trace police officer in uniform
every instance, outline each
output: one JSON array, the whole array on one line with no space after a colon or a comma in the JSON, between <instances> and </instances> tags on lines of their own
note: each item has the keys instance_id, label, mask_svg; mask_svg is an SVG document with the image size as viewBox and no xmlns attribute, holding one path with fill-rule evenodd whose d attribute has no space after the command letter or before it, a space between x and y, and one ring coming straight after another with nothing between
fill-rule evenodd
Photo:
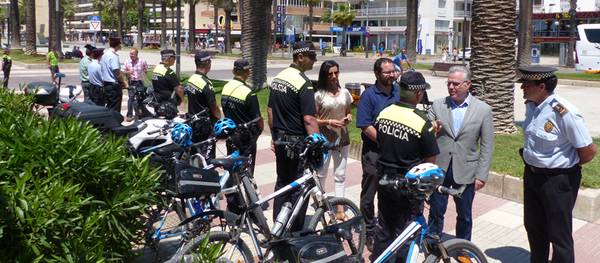
<instances>
[{"instance_id":1,"label":"police officer in uniform","mask_svg":"<svg viewBox=\"0 0 600 263\"><path fill-rule=\"evenodd\" d=\"M251 67L249 61L245 59L239 59L234 62L234 70L233 68L234 79L228 82L224 87L222 91L221 103L223 111L225 117L232 119L237 124L241 124L249 122L259 117L260 119L257 124L259 131L255 134L243 134L236 140L241 140L238 146L242 146L245 148L239 149L242 155L251 155L253 159L251 168L252 175L254 170L256 155L256 141L260 132L264 129L264 124L261 115L257 95L253 91L245 82L251 74ZM233 149L228 145L228 154L231 154Z\"/></svg>"},{"instance_id":2,"label":"police officer in uniform","mask_svg":"<svg viewBox=\"0 0 600 263\"><path fill-rule=\"evenodd\" d=\"M524 137L524 148L520 151L525 164L524 173L524 223L528 236L531 252L531 262L548 262L550 243L553 251L551 261L564 263L575 262L574 248L572 234L572 211L576 200L581 178L581 166L593 159L598 149L593 142L583 121L583 117L575 107L567 101L554 94L554 90L557 84L557 78L554 73L557 69L541 66L520 67L518 71L526 105L526 117L523 123Z\"/></svg>"},{"instance_id":3,"label":"police officer in uniform","mask_svg":"<svg viewBox=\"0 0 600 263\"><path fill-rule=\"evenodd\" d=\"M270 86L270 95L268 103L268 118L273 141L297 141L302 140L308 135L319 132L319 128L315 117L316 109L314 98L314 90L311 82L306 76L304 72L312 69L316 59L315 49L311 41L301 41L293 45L293 63L287 68L282 71L275 77ZM285 186L301 176L298 172L299 159L295 155L286 151L286 146L274 146L276 158L276 164L277 178L275 186L275 191ZM275 220L281 208L285 202L295 202L299 192L292 192L274 199L274 208L273 219ZM299 216L292 226L292 231L301 230L304 223L304 216ZM306 211L306 205L299 214L304 215Z\"/></svg>"},{"instance_id":4,"label":"police officer in uniform","mask_svg":"<svg viewBox=\"0 0 600 263\"><path fill-rule=\"evenodd\" d=\"M211 57L209 53L205 51L200 51L195 54L195 58L196 72L188 80L185 90L188 96L188 113L195 114L205 109L209 109L211 117L213 123L221 117L220 110L216 102L213 84L207 76L208 72L211 70Z\"/></svg>"},{"instance_id":5,"label":"police officer in uniform","mask_svg":"<svg viewBox=\"0 0 600 263\"><path fill-rule=\"evenodd\" d=\"M378 116L375 123L380 156L378 160L378 174L380 178L385 177L392 179L403 176L414 166L424 162L435 163L436 156L439 152L433 127L425 112L419 110L415 107L422 99L426 91L430 86L419 72L410 71L403 74L400 81L400 102L392 104L383 109ZM374 239L374 246L371 260L376 259L404 229L407 223L411 221L422 209L423 201L409 202L409 198L391 186L378 186L378 205L379 217L378 224ZM391 258L388 262L403 262L406 252L398 252L395 258Z\"/></svg>"},{"instance_id":6,"label":"police officer in uniform","mask_svg":"<svg viewBox=\"0 0 600 263\"><path fill-rule=\"evenodd\" d=\"M152 83L155 96L159 105L164 104L170 104L176 111L176 105L179 105L183 100L184 93L178 77L173 69L169 68L176 62L176 55L175 51L168 49L161 51L161 63L154 68L152 75Z\"/></svg>"}]
</instances>

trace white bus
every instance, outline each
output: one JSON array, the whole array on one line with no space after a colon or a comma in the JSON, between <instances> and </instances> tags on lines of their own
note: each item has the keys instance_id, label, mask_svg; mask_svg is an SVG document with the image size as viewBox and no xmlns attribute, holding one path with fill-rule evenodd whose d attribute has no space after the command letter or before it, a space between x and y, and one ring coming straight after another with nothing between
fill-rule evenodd
<instances>
[{"instance_id":1,"label":"white bus","mask_svg":"<svg viewBox=\"0 0 600 263\"><path fill-rule=\"evenodd\" d=\"M600 24L583 24L577 26L578 32L578 38L576 42L576 58L576 69L584 71L594 71L592 72L600 71Z\"/></svg>"}]
</instances>

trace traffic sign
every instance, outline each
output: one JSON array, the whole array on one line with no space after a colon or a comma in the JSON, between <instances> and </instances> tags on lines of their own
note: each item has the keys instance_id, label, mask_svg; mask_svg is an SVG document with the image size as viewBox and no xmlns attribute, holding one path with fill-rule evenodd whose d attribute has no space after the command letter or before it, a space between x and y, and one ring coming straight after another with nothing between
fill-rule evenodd
<instances>
[{"instance_id":1,"label":"traffic sign","mask_svg":"<svg viewBox=\"0 0 600 263\"><path fill-rule=\"evenodd\" d=\"M100 31L101 27L101 21L90 21L89 24L90 24L89 29L91 31Z\"/></svg>"}]
</instances>

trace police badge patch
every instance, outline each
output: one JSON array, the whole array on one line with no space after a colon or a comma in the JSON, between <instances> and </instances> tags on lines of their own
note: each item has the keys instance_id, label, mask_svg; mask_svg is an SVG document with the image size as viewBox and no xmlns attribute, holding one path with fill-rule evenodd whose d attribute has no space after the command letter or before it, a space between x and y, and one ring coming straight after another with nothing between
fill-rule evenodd
<instances>
[{"instance_id":1,"label":"police badge patch","mask_svg":"<svg viewBox=\"0 0 600 263\"><path fill-rule=\"evenodd\" d=\"M554 125L550 120L546 120L548 121L544 124L544 130L547 132L551 132L553 130L554 126Z\"/></svg>"}]
</instances>

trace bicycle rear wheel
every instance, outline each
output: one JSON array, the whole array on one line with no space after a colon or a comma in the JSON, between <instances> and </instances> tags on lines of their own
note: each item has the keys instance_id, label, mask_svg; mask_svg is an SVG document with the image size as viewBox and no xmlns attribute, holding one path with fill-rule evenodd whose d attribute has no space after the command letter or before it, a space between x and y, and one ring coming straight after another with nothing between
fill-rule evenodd
<instances>
[{"instance_id":1,"label":"bicycle rear wheel","mask_svg":"<svg viewBox=\"0 0 600 263\"><path fill-rule=\"evenodd\" d=\"M307 227L307 230L320 230L327 226L343 222L361 215L359 208L349 199L338 197L330 197L326 200L335 211L326 211L326 209L322 207L317 208L314 214L311 218ZM352 255L350 247L346 241L344 244L344 248L347 255L357 256L360 257L364 249L366 238L366 227L364 220L360 220L361 224L352 234L352 242L359 254ZM333 213L333 217L336 217L335 213L340 205L342 207L345 213L345 218L332 220L331 212Z\"/></svg>"},{"instance_id":2,"label":"bicycle rear wheel","mask_svg":"<svg viewBox=\"0 0 600 263\"><path fill-rule=\"evenodd\" d=\"M485 255L476 245L471 242L467 240L461 239L452 239L444 242L443 245L446 249L450 258L446 260L442 258L435 255L429 255L426 259L426 263L446 262L473 263L488 263Z\"/></svg>"},{"instance_id":3,"label":"bicycle rear wheel","mask_svg":"<svg viewBox=\"0 0 600 263\"><path fill-rule=\"evenodd\" d=\"M241 238L237 240L233 240L233 237L229 232L217 231L216 232L212 232L195 237L191 240L171 258L168 262L174 263L185 262L216 262L229 262L250 263L254 263L254 258L249 248ZM208 235L208 243L204 243L206 235ZM213 253L218 249L218 253Z\"/></svg>"}]
</instances>

